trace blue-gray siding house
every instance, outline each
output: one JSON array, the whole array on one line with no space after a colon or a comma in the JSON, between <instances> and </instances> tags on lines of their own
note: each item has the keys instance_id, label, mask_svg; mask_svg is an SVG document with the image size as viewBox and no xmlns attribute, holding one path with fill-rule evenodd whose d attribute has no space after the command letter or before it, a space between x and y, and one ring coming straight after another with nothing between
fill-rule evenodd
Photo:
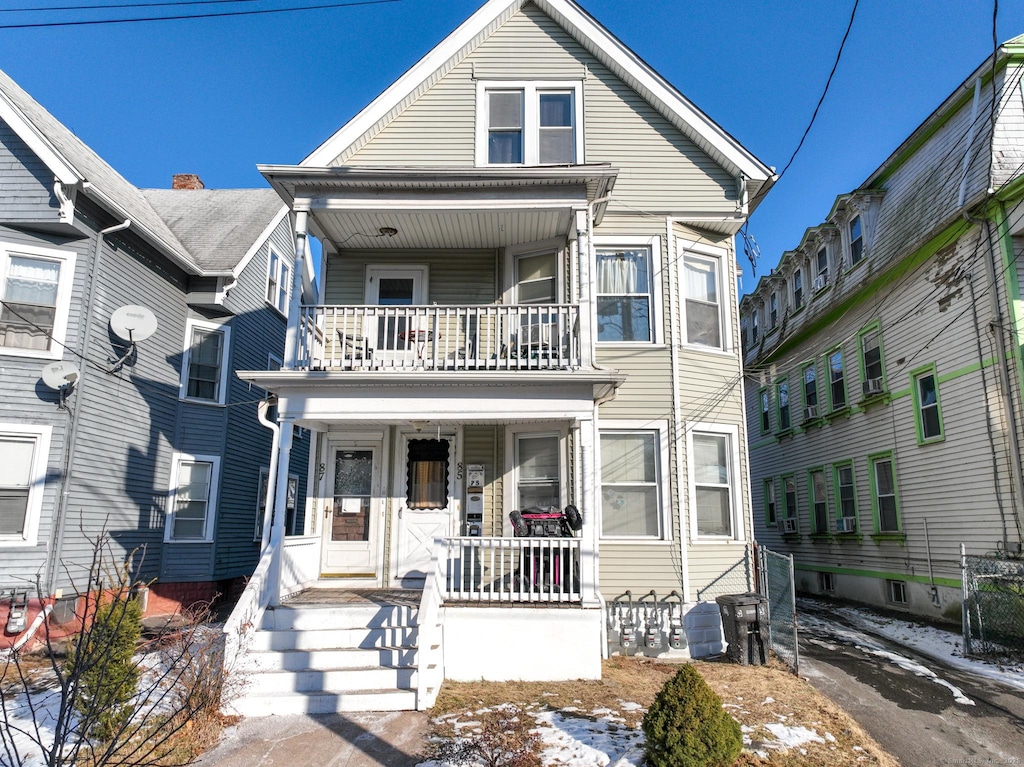
<instances>
[{"instance_id":1,"label":"blue-gray siding house","mask_svg":"<svg viewBox=\"0 0 1024 767\"><path fill-rule=\"evenodd\" d=\"M195 176L177 176L174 190L140 190L128 182L0 71L0 629L7 624L7 609L14 592L69 601L84 587L94 539L105 529L119 553L134 552L137 575L152 582L150 611L216 595L252 572L261 547L261 519L272 433L258 422L257 405L266 393L236 377L233 370L276 368L283 355L294 252L291 215L272 190L206 190ZM298 431L292 453L287 532L303 531L309 434ZM111 329L111 314L124 305L144 305L157 318L157 330L132 350ZM58 392L42 382L43 369L61 362L73 364L79 373L72 385ZM4 633L0 646L16 638Z\"/></svg>"}]
</instances>

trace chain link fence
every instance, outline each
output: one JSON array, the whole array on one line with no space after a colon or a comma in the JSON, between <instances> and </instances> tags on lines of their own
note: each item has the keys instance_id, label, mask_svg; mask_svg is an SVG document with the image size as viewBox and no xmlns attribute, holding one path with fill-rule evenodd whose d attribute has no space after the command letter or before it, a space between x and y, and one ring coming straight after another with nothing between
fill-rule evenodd
<instances>
[{"instance_id":1,"label":"chain link fence","mask_svg":"<svg viewBox=\"0 0 1024 767\"><path fill-rule=\"evenodd\" d=\"M961 544L961 562L963 593L963 636L966 655L1024 659L1024 560L999 557L967 555Z\"/></svg>"},{"instance_id":2,"label":"chain link fence","mask_svg":"<svg viewBox=\"0 0 1024 767\"><path fill-rule=\"evenodd\" d=\"M703 587L696 590L697 601L715 601L718 596L747 593L752 592L754 580L751 551L748 545L744 551L743 557Z\"/></svg>"},{"instance_id":3,"label":"chain link fence","mask_svg":"<svg viewBox=\"0 0 1024 767\"><path fill-rule=\"evenodd\" d=\"M770 638L771 648L778 658L787 664L795 673L799 674L799 652L797 638L794 567L792 555L782 555L762 547L758 547L759 581L760 594L768 599Z\"/></svg>"}]
</instances>

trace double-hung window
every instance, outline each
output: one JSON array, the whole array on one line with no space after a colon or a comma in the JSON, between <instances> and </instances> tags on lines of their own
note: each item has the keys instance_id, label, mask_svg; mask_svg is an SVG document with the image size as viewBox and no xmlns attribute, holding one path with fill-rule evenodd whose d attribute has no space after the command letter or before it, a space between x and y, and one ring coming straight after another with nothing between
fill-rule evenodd
<instances>
[{"instance_id":1,"label":"double-hung window","mask_svg":"<svg viewBox=\"0 0 1024 767\"><path fill-rule=\"evenodd\" d=\"M804 296L803 285L803 272L802 268L797 268L793 274L792 280L793 306L794 311L799 310L803 305Z\"/></svg>"},{"instance_id":2,"label":"double-hung window","mask_svg":"<svg viewBox=\"0 0 1024 767\"><path fill-rule=\"evenodd\" d=\"M177 542L210 542L213 536L213 517L215 510L220 458L216 456L186 455L176 454L172 465L171 490L169 494L165 540Z\"/></svg>"},{"instance_id":3,"label":"double-hung window","mask_svg":"<svg viewBox=\"0 0 1024 767\"><path fill-rule=\"evenodd\" d=\"M837 511L839 518L855 519L857 515L854 470L852 462L834 465L834 477L837 503L838 507Z\"/></svg>"},{"instance_id":4,"label":"double-hung window","mask_svg":"<svg viewBox=\"0 0 1024 767\"><path fill-rule=\"evenodd\" d=\"M829 522L827 496L827 486L824 468L816 468L810 470L808 477L808 488L812 513L813 531L820 534L829 532Z\"/></svg>"},{"instance_id":5,"label":"double-hung window","mask_svg":"<svg viewBox=\"0 0 1024 767\"><path fill-rule=\"evenodd\" d=\"M561 450L559 433L543 434L524 433L516 435L516 455L517 477L516 508L521 510L533 507L545 509L549 507L561 507Z\"/></svg>"},{"instance_id":6,"label":"double-hung window","mask_svg":"<svg viewBox=\"0 0 1024 767\"><path fill-rule=\"evenodd\" d=\"M687 343L707 347L719 349L723 347L722 318L718 259L688 254L684 257L684 281Z\"/></svg>"},{"instance_id":7,"label":"double-hung window","mask_svg":"<svg viewBox=\"0 0 1024 767\"><path fill-rule=\"evenodd\" d=\"M848 226L849 242L849 262L851 267L857 264L863 257L864 242L861 219L859 215L853 217L850 221Z\"/></svg>"},{"instance_id":8,"label":"double-hung window","mask_svg":"<svg viewBox=\"0 0 1024 767\"><path fill-rule=\"evenodd\" d=\"M296 516L298 493L298 475L288 475L286 491L286 506L285 535L296 535ZM259 482L258 491L256 525L254 535L256 541L260 541L262 538L267 509L266 498L268 488L269 472L268 468L261 468ZM274 514L270 513L270 524L273 526ZM270 499L272 504L274 499Z\"/></svg>"},{"instance_id":9,"label":"double-hung window","mask_svg":"<svg viewBox=\"0 0 1024 767\"><path fill-rule=\"evenodd\" d=\"M937 374L933 364L912 373L911 377L913 382L912 391L915 410L915 417L918 444L924 444L944 439L944 433L939 396Z\"/></svg>"},{"instance_id":10,"label":"double-hung window","mask_svg":"<svg viewBox=\"0 0 1024 767\"><path fill-rule=\"evenodd\" d=\"M771 293L769 300L769 328L773 329L777 326L778 320L778 293Z\"/></svg>"},{"instance_id":11,"label":"double-hung window","mask_svg":"<svg viewBox=\"0 0 1024 767\"><path fill-rule=\"evenodd\" d=\"M815 257L815 277L814 288L816 291L822 289L828 285L829 275L828 255L826 247L821 247L818 251Z\"/></svg>"},{"instance_id":12,"label":"double-hung window","mask_svg":"<svg viewBox=\"0 0 1024 767\"><path fill-rule=\"evenodd\" d=\"M203 402L222 404L226 401L228 381L228 346L230 330L227 326L193 320L189 320L186 327L186 345L183 357L182 384L182 392L185 399Z\"/></svg>"},{"instance_id":13,"label":"double-hung window","mask_svg":"<svg viewBox=\"0 0 1024 767\"><path fill-rule=\"evenodd\" d=\"M818 417L818 394L816 378L816 365L812 362L803 367L802 371L803 385L803 393L804 415L805 420L810 420Z\"/></svg>"},{"instance_id":14,"label":"double-hung window","mask_svg":"<svg viewBox=\"0 0 1024 767\"><path fill-rule=\"evenodd\" d=\"M582 162L582 139L581 82L486 82L482 81L478 83L477 146L477 165L536 165L573 164Z\"/></svg>"},{"instance_id":15,"label":"double-hung window","mask_svg":"<svg viewBox=\"0 0 1024 767\"><path fill-rule=\"evenodd\" d=\"M790 402L789 400L788 379L783 379L776 384L776 394L778 409L778 427L780 431L788 430L791 426Z\"/></svg>"},{"instance_id":16,"label":"double-hung window","mask_svg":"<svg viewBox=\"0 0 1024 767\"><path fill-rule=\"evenodd\" d=\"M844 408L846 404L845 372L842 349L835 349L828 357L830 408L834 411Z\"/></svg>"},{"instance_id":17,"label":"double-hung window","mask_svg":"<svg viewBox=\"0 0 1024 767\"><path fill-rule=\"evenodd\" d=\"M0 547L36 545L48 457L51 432L51 426L16 424L0 424Z\"/></svg>"},{"instance_id":18,"label":"double-hung window","mask_svg":"<svg viewBox=\"0 0 1024 767\"><path fill-rule=\"evenodd\" d=\"M73 253L42 248L17 246L0 243L0 354L58 359L62 358L67 325L75 258Z\"/></svg>"},{"instance_id":19,"label":"double-hung window","mask_svg":"<svg viewBox=\"0 0 1024 767\"><path fill-rule=\"evenodd\" d=\"M270 249L269 258L266 301L283 314L287 314L290 276L290 268L273 249Z\"/></svg>"},{"instance_id":20,"label":"double-hung window","mask_svg":"<svg viewBox=\"0 0 1024 767\"><path fill-rule=\"evenodd\" d=\"M871 484L874 508L876 519L876 530L881 533L900 533L900 522L893 460L891 452L870 457L871 475Z\"/></svg>"},{"instance_id":21,"label":"double-hung window","mask_svg":"<svg viewBox=\"0 0 1024 767\"><path fill-rule=\"evenodd\" d=\"M598 248L596 254L597 308L598 342L650 342L652 338L651 311L652 307L651 250L647 247L622 249Z\"/></svg>"},{"instance_id":22,"label":"double-hung window","mask_svg":"<svg viewBox=\"0 0 1024 767\"><path fill-rule=\"evenodd\" d=\"M660 430L616 428L602 430L600 438L602 485L601 516L601 534L607 538L662 539L667 537L664 515L666 504L660 479L664 447Z\"/></svg>"},{"instance_id":23,"label":"double-hung window","mask_svg":"<svg viewBox=\"0 0 1024 767\"><path fill-rule=\"evenodd\" d=\"M742 539L743 531L737 516L738 500L736 495L738 488L736 475L738 462L737 433L734 428L695 423L689 436L690 476L692 490L691 503L693 510L693 527L698 538L721 538Z\"/></svg>"},{"instance_id":24,"label":"double-hung window","mask_svg":"<svg viewBox=\"0 0 1024 767\"><path fill-rule=\"evenodd\" d=\"M760 405L760 417L761 433L765 434L769 432L771 428L770 411L770 398L768 388L762 388L759 393Z\"/></svg>"},{"instance_id":25,"label":"double-hung window","mask_svg":"<svg viewBox=\"0 0 1024 767\"><path fill-rule=\"evenodd\" d=\"M782 478L783 488L783 502L784 506L783 511L783 515L784 519L796 519L798 515L796 482L794 476L790 475Z\"/></svg>"},{"instance_id":26,"label":"double-hung window","mask_svg":"<svg viewBox=\"0 0 1024 767\"><path fill-rule=\"evenodd\" d=\"M881 340L881 333L879 325L875 322L860 332L859 337L863 386L863 393L865 397L881 394L883 390L884 378L884 371Z\"/></svg>"},{"instance_id":27,"label":"double-hung window","mask_svg":"<svg viewBox=\"0 0 1024 767\"><path fill-rule=\"evenodd\" d=\"M759 324L759 317L761 309L760 307L755 307L751 313L751 325L752 343L755 344L758 342L760 333Z\"/></svg>"},{"instance_id":28,"label":"double-hung window","mask_svg":"<svg viewBox=\"0 0 1024 767\"><path fill-rule=\"evenodd\" d=\"M775 483L773 478L764 480L763 489L764 498L765 520L765 525L773 526L777 523L776 510Z\"/></svg>"}]
</instances>

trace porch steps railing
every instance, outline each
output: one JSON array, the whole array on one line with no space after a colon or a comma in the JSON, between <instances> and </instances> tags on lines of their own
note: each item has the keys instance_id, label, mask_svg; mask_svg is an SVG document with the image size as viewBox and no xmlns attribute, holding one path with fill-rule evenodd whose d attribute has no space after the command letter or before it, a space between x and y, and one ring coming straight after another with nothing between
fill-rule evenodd
<instances>
[{"instance_id":1,"label":"porch steps railing","mask_svg":"<svg viewBox=\"0 0 1024 767\"><path fill-rule=\"evenodd\" d=\"M512 538L454 537L441 540L445 588L443 594L445 601L509 603L533 603L580 602L584 591L579 569L581 540L577 538Z\"/></svg>"},{"instance_id":2,"label":"porch steps railing","mask_svg":"<svg viewBox=\"0 0 1024 767\"><path fill-rule=\"evenodd\" d=\"M306 306L302 308L299 367L307 369L459 371L563 370L581 367L578 306L565 304L531 304L521 305L368 306Z\"/></svg>"}]
</instances>

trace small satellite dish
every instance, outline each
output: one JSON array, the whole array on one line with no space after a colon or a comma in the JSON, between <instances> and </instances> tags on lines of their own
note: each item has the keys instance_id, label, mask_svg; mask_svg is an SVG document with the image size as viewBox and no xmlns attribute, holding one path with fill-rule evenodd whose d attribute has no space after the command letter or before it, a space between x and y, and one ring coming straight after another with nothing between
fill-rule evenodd
<instances>
[{"instance_id":1,"label":"small satellite dish","mask_svg":"<svg viewBox=\"0 0 1024 767\"><path fill-rule=\"evenodd\" d=\"M158 325L157 319L152 310L140 305L126 305L115 310L110 316L110 326L115 335L121 339L132 343L139 342L149 338L156 332Z\"/></svg>"},{"instance_id":2,"label":"small satellite dish","mask_svg":"<svg viewBox=\"0 0 1024 767\"><path fill-rule=\"evenodd\" d=\"M59 391L72 388L79 378L81 374L79 369L73 362L60 361L45 366L42 371L42 378L43 382L48 388Z\"/></svg>"}]
</instances>

